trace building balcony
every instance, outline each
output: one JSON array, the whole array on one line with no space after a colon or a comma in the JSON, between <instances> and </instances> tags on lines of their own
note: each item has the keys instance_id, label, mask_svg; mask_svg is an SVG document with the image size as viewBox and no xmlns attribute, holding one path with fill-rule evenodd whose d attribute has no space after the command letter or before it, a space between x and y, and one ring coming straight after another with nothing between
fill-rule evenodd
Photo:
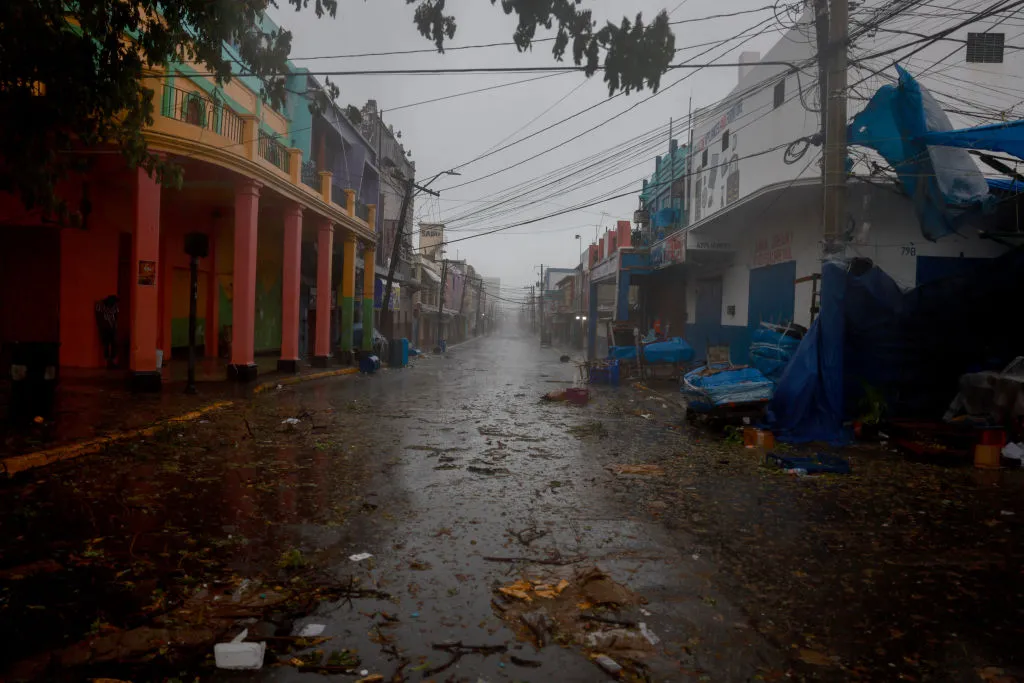
<instances>
[{"instance_id":1,"label":"building balcony","mask_svg":"<svg viewBox=\"0 0 1024 683\"><path fill-rule=\"evenodd\" d=\"M348 207L346 192L333 186L331 174L318 174L308 160L304 164L301 150L287 147L281 140L287 140L290 123L284 116L268 107L257 107L259 95L235 79L221 87L201 76L187 76L179 72L166 73L155 69L144 76L145 84L156 93L157 115L145 131L149 149L173 159L198 161L217 166L258 182L265 187L320 214L366 243L377 242L373 227L368 224L369 207ZM262 111L258 118L252 111Z\"/></svg>"}]
</instances>

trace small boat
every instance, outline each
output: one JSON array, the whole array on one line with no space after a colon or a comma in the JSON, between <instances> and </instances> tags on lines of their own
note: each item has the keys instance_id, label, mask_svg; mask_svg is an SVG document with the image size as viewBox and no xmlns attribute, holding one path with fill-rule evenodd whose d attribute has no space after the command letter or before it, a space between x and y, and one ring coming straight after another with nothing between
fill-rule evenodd
<instances>
[{"instance_id":1,"label":"small boat","mask_svg":"<svg viewBox=\"0 0 1024 683\"><path fill-rule=\"evenodd\" d=\"M731 413L758 414L771 398L774 390L774 384L757 368L733 365L729 363L712 363L698 368L684 375L681 391L687 401L688 410L698 413Z\"/></svg>"}]
</instances>

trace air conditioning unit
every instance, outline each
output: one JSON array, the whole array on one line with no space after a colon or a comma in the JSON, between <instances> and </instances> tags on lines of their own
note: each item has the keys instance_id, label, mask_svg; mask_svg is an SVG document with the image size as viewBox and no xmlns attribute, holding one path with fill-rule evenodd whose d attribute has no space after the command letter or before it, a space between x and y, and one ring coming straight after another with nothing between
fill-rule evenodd
<instances>
[{"instance_id":1,"label":"air conditioning unit","mask_svg":"<svg viewBox=\"0 0 1024 683\"><path fill-rule=\"evenodd\" d=\"M645 209L641 209L634 212L633 219L633 223L643 225L648 225L650 222L650 216L649 211Z\"/></svg>"}]
</instances>

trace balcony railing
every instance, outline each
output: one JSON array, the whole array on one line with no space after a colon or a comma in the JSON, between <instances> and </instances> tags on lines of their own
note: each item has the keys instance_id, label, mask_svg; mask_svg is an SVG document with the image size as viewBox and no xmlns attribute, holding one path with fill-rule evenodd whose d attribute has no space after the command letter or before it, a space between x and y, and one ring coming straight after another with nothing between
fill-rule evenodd
<instances>
[{"instance_id":1,"label":"balcony railing","mask_svg":"<svg viewBox=\"0 0 1024 683\"><path fill-rule=\"evenodd\" d=\"M162 108L162 114L167 117L181 121L211 131L240 144L242 143L243 129L242 119L226 105L211 98L204 93L184 90L165 84Z\"/></svg>"},{"instance_id":2,"label":"balcony railing","mask_svg":"<svg viewBox=\"0 0 1024 683\"><path fill-rule=\"evenodd\" d=\"M318 192L321 190L319 174L317 170L317 166L314 160L303 161L301 172L301 179L304 184Z\"/></svg>"},{"instance_id":3,"label":"balcony railing","mask_svg":"<svg viewBox=\"0 0 1024 683\"><path fill-rule=\"evenodd\" d=\"M369 210L367 205L357 200L356 199L355 210L355 215L359 218L365 221L368 221L369 215Z\"/></svg>"},{"instance_id":4,"label":"balcony railing","mask_svg":"<svg viewBox=\"0 0 1024 683\"><path fill-rule=\"evenodd\" d=\"M346 195L343 188L337 185L332 185L332 190L331 194L332 202L343 210L347 210Z\"/></svg>"},{"instance_id":5,"label":"balcony railing","mask_svg":"<svg viewBox=\"0 0 1024 683\"><path fill-rule=\"evenodd\" d=\"M281 170L286 173L290 173L290 156L287 148L274 137L264 131L260 131L258 147L260 156Z\"/></svg>"}]
</instances>

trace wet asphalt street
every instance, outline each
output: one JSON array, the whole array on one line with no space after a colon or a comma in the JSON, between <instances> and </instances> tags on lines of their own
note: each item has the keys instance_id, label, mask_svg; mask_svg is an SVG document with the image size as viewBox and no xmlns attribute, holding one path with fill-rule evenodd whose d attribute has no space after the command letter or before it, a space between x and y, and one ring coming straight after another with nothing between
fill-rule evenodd
<instances>
[{"instance_id":1,"label":"wet asphalt street","mask_svg":"<svg viewBox=\"0 0 1024 683\"><path fill-rule=\"evenodd\" d=\"M377 458L378 471L366 485L366 499L378 507L341 546L334 571L339 579L354 574L367 585L393 595L393 601L366 599L323 604L300 623L322 623L333 640L323 648L356 648L364 669L390 676L397 662L382 650L375 624L384 623L387 640L411 662L406 672L444 663L447 654L431 649L436 644L459 640L466 645L508 645L510 652L541 666L515 666L508 657L467 655L435 680L538 681L593 681L607 678L578 648L551 645L541 650L520 641L491 605L495 585L511 583L525 571L546 571L527 559L572 561L579 567L596 566L648 601L638 616L663 642L647 663L656 681L698 680L702 673L714 680L747 680L781 661L707 580L714 570L697 552L634 506L610 501L603 464L644 462L644 454L679 437L658 424L602 409L600 401L584 408L539 401L541 394L574 384L576 365L559 362L560 351L539 348L533 337L480 339L452 349L446 356L423 359L413 370L388 372L366 383L315 383L281 398L296 413L342 407L356 396L363 405L372 440L367 457ZM317 677L286 667L267 669L258 675L220 674L223 680L293 681ZM335 540L330 532L310 526L295 529L311 548ZM591 426L600 420L610 438L574 435L571 429ZM525 530L540 537L526 545L514 535ZM372 553L373 559L352 563L348 554ZM398 620L387 622L374 614L379 610Z\"/></svg>"},{"instance_id":2,"label":"wet asphalt street","mask_svg":"<svg viewBox=\"0 0 1024 683\"><path fill-rule=\"evenodd\" d=\"M1005 683L1024 680L1024 549L1024 471L976 471L967 464L919 462L875 445L842 450L854 474L798 478L764 465L764 457L724 436L685 423L675 387L592 387L592 401L582 407L540 398L577 382L577 368L531 336L510 334L471 341L402 369L282 387L143 438L122 441L100 452L0 483L0 680L75 681L96 677L138 681L355 681L363 670L386 681L609 681L589 655L604 653L633 664L625 681L982 681ZM243 628L270 647L260 672L215 670L211 650ZM290 636L309 624L321 625L325 641L297 642ZM615 465L643 465L647 473L615 474ZM336 669L304 669L311 660L325 664L334 653ZM652 638L637 641L640 622Z\"/></svg>"}]
</instances>

